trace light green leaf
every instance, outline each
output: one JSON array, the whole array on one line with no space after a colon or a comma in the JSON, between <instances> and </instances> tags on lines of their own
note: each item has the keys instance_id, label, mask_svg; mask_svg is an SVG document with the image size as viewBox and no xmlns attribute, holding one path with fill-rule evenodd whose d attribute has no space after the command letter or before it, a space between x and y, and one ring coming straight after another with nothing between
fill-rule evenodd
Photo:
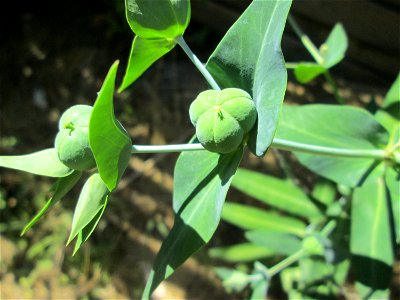
<instances>
[{"instance_id":1,"label":"light green leaf","mask_svg":"<svg viewBox=\"0 0 400 300\"><path fill-rule=\"evenodd\" d=\"M191 10L189 0L125 0L126 15L128 23L135 34L143 38L151 39L158 38L174 38L183 35L184 32L189 23Z\"/></svg>"},{"instance_id":2,"label":"light green leaf","mask_svg":"<svg viewBox=\"0 0 400 300\"><path fill-rule=\"evenodd\" d=\"M400 243L400 176L393 168L387 168L385 176L385 180L386 186L389 192L391 207L391 213L393 216L394 230L396 234L396 240L399 245Z\"/></svg>"},{"instance_id":3,"label":"light green leaf","mask_svg":"<svg viewBox=\"0 0 400 300\"><path fill-rule=\"evenodd\" d=\"M82 189L75 209L72 224L71 232L68 240L67 245L89 224L104 207L108 196L109 192L106 186L97 172L89 177Z\"/></svg>"},{"instance_id":4,"label":"light green leaf","mask_svg":"<svg viewBox=\"0 0 400 300\"><path fill-rule=\"evenodd\" d=\"M351 213L351 230L350 249L353 256L352 261L355 279L365 285L374 289L384 289L389 286L394 258L391 227L388 208L389 201L383 176L367 180L362 186L356 189L353 194ZM378 168L375 172L379 172Z\"/></svg>"},{"instance_id":5,"label":"light green leaf","mask_svg":"<svg viewBox=\"0 0 400 300\"><path fill-rule=\"evenodd\" d=\"M79 250L83 243L87 241L93 232L100 220L104 212L107 205L109 196L107 195L103 205L101 209L100 210L90 222L90 223L83 228L78 234L75 245L73 255L75 255L78 250Z\"/></svg>"},{"instance_id":6,"label":"light green leaf","mask_svg":"<svg viewBox=\"0 0 400 300\"><path fill-rule=\"evenodd\" d=\"M383 103L383 107L386 108L391 105L395 103L399 103L400 105L400 72L389 90L386 95Z\"/></svg>"},{"instance_id":7,"label":"light green leaf","mask_svg":"<svg viewBox=\"0 0 400 300\"><path fill-rule=\"evenodd\" d=\"M31 220L24 228L21 233L21 236L25 234L33 225L39 221L39 220L47 211L49 209L66 195L75 185L81 177L82 173L78 171L74 171L71 175L65 177L59 178L55 184L52 188L54 192L53 195L46 203L43 207Z\"/></svg>"},{"instance_id":8,"label":"light green leaf","mask_svg":"<svg viewBox=\"0 0 400 300\"><path fill-rule=\"evenodd\" d=\"M173 207L176 214L174 226L161 247L146 285L143 295L143 299L148 299L160 282L170 276L182 263L211 239L220 221L221 212L230 183L243 155L243 149L229 154L221 155L205 151L185 152L180 155L175 168L174 183Z\"/></svg>"},{"instance_id":9,"label":"light green leaf","mask_svg":"<svg viewBox=\"0 0 400 300\"><path fill-rule=\"evenodd\" d=\"M315 63L302 62L298 64L297 64L295 69L294 70L294 74L297 80L301 83L308 83L319 75L324 73L325 71L326 73L326 68Z\"/></svg>"},{"instance_id":10,"label":"light green leaf","mask_svg":"<svg viewBox=\"0 0 400 300\"><path fill-rule=\"evenodd\" d=\"M321 213L318 209L302 190L289 181L282 180L274 177L251 171L244 169L239 169L232 183L233 187L251 196L260 201L272 206L288 212L297 215L310 219L321 217Z\"/></svg>"},{"instance_id":11,"label":"light green leaf","mask_svg":"<svg viewBox=\"0 0 400 300\"><path fill-rule=\"evenodd\" d=\"M289 234L285 233L259 229L260 230L255 230L249 231L245 233L246 239L252 243L258 246L262 246L271 251L277 255L290 255L299 250L302 246L301 240L296 236Z\"/></svg>"},{"instance_id":12,"label":"light green leaf","mask_svg":"<svg viewBox=\"0 0 400 300\"><path fill-rule=\"evenodd\" d=\"M258 116L258 121L250 134L248 144L252 152L259 156L264 155L273 138L286 88L287 80L287 74L280 44L288 12L292 1L272 1L254 0L229 30L208 60L206 67L222 88L232 87L244 89L251 94L256 105Z\"/></svg>"},{"instance_id":13,"label":"light green leaf","mask_svg":"<svg viewBox=\"0 0 400 300\"><path fill-rule=\"evenodd\" d=\"M240 204L228 202L224 206L222 215L222 219L227 222L246 230L261 229L271 230L279 232L290 233L299 236L304 236L305 232L305 223L293 218L282 216L278 214L264 211L260 209Z\"/></svg>"},{"instance_id":14,"label":"light green leaf","mask_svg":"<svg viewBox=\"0 0 400 300\"><path fill-rule=\"evenodd\" d=\"M114 115L113 98L115 81L118 64L117 60L110 69L105 80L94 105L90 120L89 129L89 141L95 158L99 173L107 187L111 191L115 189L128 164L131 153L131 140L128 134L119 122Z\"/></svg>"},{"instance_id":15,"label":"light green leaf","mask_svg":"<svg viewBox=\"0 0 400 300\"><path fill-rule=\"evenodd\" d=\"M323 105L305 105L301 106L284 106L283 111L275 137L300 143L346 149L370 150L380 148L387 144L388 140L388 134L384 128L366 111L359 108L347 106ZM375 160L366 158L343 158L313 155L298 152L295 154L301 163L306 167L318 174L339 183L353 187L358 185L366 174L375 166Z\"/></svg>"},{"instance_id":16,"label":"light green leaf","mask_svg":"<svg viewBox=\"0 0 400 300\"><path fill-rule=\"evenodd\" d=\"M55 148L51 148L25 155L11 156L0 156L0 167L3 167L22 171L27 172L38 175L52 177L65 177L69 175L74 171L61 163L56 152Z\"/></svg>"},{"instance_id":17,"label":"light green leaf","mask_svg":"<svg viewBox=\"0 0 400 300\"><path fill-rule=\"evenodd\" d=\"M360 298L358 299L369 300L377 300L390 299L390 289L383 289L385 290L376 289L369 287L358 282L356 282L355 286Z\"/></svg>"},{"instance_id":18,"label":"light green leaf","mask_svg":"<svg viewBox=\"0 0 400 300\"><path fill-rule=\"evenodd\" d=\"M229 292L238 292L242 290L246 287L249 282L248 275L245 273L238 270L221 267L217 267L219 268L215 268L215 270L217 274L222 280L224 288Z\"/></svg>"},{"instance_id":19,"label":"light green leaf","mask_svg":"<svg viewBox=\"0 0 400 300\"><path fill-rule=\"evenodd\" d=\"M172 49L173 49L176 43L172 41L165 39L146 39L136 36L133 41L130 55L127 67L123 81L119 89L119 92L123 91L145 72L152 64Z\"/></svg>"},{"instance_id":20,"label":"light green leaf","mask_svg":"<svg viewBox=\"0 0 400 300\"><path fill-rule=\"evenodd\" d=\"M344 57L346 51L348 47L348 40L347 35L343 26L341 23L337 23L329 35L325 43L321 45L320 49L320 53L323 59L323 66L328 69L340 62Z\"/></svg>"},{"instance_id":21,"label":"light green leaf","mask_svg":"<svg viewBox=\"0 0 400 300\"><path fill-rule=\"evenodd\" d=\"M312 196L321 203L327 206L328 206L334 202L336 195L336 188L334 184L330 181L323 179L319 179L314 186L312 192Z\"/></svg>"},{"instance_id":22,"label":"light green leaf","mask_svg":"<svg viewBox=\"0 0 400 300\"><path fill-rule=\"evenodd\" d=\"M231 246L223 247L219 247L211 248L208 252L210 257L216 259L220 259L232 263L253 261L268 257L274 256L274 252L264 247L260 246L250 243L242 243L240 244L236 244Z\"/></svg>"},{"instance_id":23,"label":"light green leaf","mask_svg":"<svg viewBox=\"0 0 400 300\"><path fill-rule=\"evenodd\" d=\"M269 285L269 281L263 279L259 281L252 284L252 291L251 293L250 300L256 300L265 299L266 297Z\"/></svg>"},{"instance_id":24,"label":"light green leaf","mask_svg":"<svg viewBox=\"0 0 400 300\"><path fill-rule=\"evenodd\" d=\"M376 112L374 116L377 121L390 133L397 128L397 130L399 130L400 124L400 108L395 105L389 107L385 110L381 109L377 111Z\"/></svg>"}]
</instances>

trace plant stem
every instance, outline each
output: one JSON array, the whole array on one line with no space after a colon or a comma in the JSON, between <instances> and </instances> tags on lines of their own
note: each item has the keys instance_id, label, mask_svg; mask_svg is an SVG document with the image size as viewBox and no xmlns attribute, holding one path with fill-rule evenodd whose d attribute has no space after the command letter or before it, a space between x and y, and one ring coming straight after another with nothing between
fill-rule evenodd
<instances>
[{"instance_id":1,"label":"plant stem","mask_svg":"<svg viewBox=\"0 0 400 300\"><path fill-rule=\"evenodd\" d=\"M272 277L274 276L292 264L296 262L306 254L306 251L302 249L301 249L284 259L283 260L272 267L268 269L268 277Z\"/></svg>"},{"instance_id":2,"label":"plant stem","mask_svg":"<svg viewBox=\"0 0 400 300\"><path fill-rule=\"evenodd\" d=\"M285 65L287 69L295 69L297 67L298 63L296 63L286 62Z\"/></svg>"},{"instance_id":3,"label":"plant stem","mask_svg":"<svg viewBox=\"0 0 400 300\"><path fill-rule=\"evenodd\" d=\"M300 143L283 139L275 138L270 147L282 150L295 151L319 155L337 157L369 158L381 160L388 159L385 150L375 149L368 150L358 149L350 149L329 147ZM133 145L131 152L134 153L156 153L173 152L192 151L205 150L202 144L196 143L194 144L186 144L164 145Z\"/></svg>"},{"instance_id":4,"label":"plant stem","mask_svg":"<svg viewBox=\"0 0 400 300\"><path fill-rule=\"evenodd\" d=\"M326 79L331 86L333 91L334 96L339 104L344 104L344 99L339 95L339 91L336 83L331 74L329 70L327 69L324 73L324 75Z\"/></svg>"},{"instance_id":5,"label":"plant stem","mask_svg":"<svg viewBox=\"0 0 400 300\"><path fill-rule=\"evenodd\" d=\"M201 62L191 50L184 40L183 36L179 36L176 40L176 41L181 47L191 60L204 77L213 89L217 90L221 90L217 83L205 67Z\"/></svg>"}]
</instances>

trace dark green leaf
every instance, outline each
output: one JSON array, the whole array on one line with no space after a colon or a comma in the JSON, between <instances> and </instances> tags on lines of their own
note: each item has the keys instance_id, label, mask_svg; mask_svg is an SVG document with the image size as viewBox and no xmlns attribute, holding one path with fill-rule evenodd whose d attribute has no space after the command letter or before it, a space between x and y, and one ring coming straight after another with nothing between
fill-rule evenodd
<instances>
[{"instance_id":1,"label":"dark green leaf","mask_svg":"<svg viewBox=\"0 0 400 300\"><path fill-rule=\"evenodd\" d=\"M394 258L392 236L388 207L389 201L383 176L367 180L360 188L355 189L352 200L351 217L351 235L350 248L353 256L352 261L356 280L367 286L376 289L385 289L389 284L391 276L391 271ZM381 171L378 168L375 172Z\"/></svg>"},{"instance_id":2,"label":"dark green leaf","mask_svg":"<svg viewBox=\"0 0 400 300\"><path fill-rule=\"evenodd\" d=\"M348 47L348 40L347 35L341 23L337 23L334 27L327 39L325 43L321 45L320 49L320 53L323 59L323 66L328 69L340 62L344 57L346 51Z\"/></svg>"},{"instance_id":3,"label":"dark green leaf","mask_svg":"<svg viewBox=\"0 0 400 300\"><path fill-rule=\"evenodd\" d=\"M297 64L295 69L294 70L294 74L297 80L301 83L308 83L319 75L324 73L327 69L315 63L311 63L303 62L298 64Z\"/></svg>"},{"instance_id":4,"label":"dark green leaf","mask_svg":"<svg viewBox=\"0 0 400 300\"><path fill-rule=\"evenodd\" d=\"M276 136L278 138L300 143L346 149L371 150L383 147L388 141L388 134L384 128L366 111L358 108L347 106L323 105L304 105L302 106L284 106ZM338 183L353 187L359 184L360 182L375 164L374 159L356 158L343 158L313 155L302 153L295 153L299 160L302 164L316 173Z\"/></svg>"},{"instance_id":5,"label":"dark green leaf","mask_svg":"<svg viewBox=\"0 0 400 300\"><path fill-rule=\"evenodd\" d=\"M119 122L114 115L113 99L115 80L118 65L118 61L112 65L109 71L97 98L91 115L89 127L89 141L95 158L99 173L107 187L111 191L115 189L127 166L131 153L131 140L128 134Z\"/></svg>"},{"instance_id":6,"label":"dark green leaf","mask_svg":"<svg viewBox=\"0 0 400 300\"><path fill-rule=\"evenodd\" d=\"M273 256L275 254L270 250L264 247L256 245L249 243L242 243L231 246L211 248L208 253L209 253L210 257L223 260L229 262L235 263L240 262L245 262L258 260L264 258Z\"/></svg>"},{"instance_id":7,"label":"dark green leaf","mask_svg":"<svg viewBox=\"0 0 400 300\"><path fill-rule=\"evenodd\" d=\"M304 236L305 232L305 224L298 220L293 218L282 216L278 214L264 211L260 209L240 204L230 202L225 204L222 215L223 220L246 230L261 229L289 233L299 236Z\"/></svg>"},{"instance_id":8,"label":"dark green leaf","mask_svg":"<svg viewBox=\"0 0 400 300\"><path fill-rule=\"evenodd\" d=\"M241 16L229 30L215 50L207 62L207 68L222 88L233 87L244 89L252 95L258 112L258 122L250 133L249 146L252 152L259 156L264 155L273 138L286 88L287 74L280 46L282 35L291 1L272 1L254 0Z\"/></svg>"},{"instance_id":9,"label":"dark green leaf","mask_svg":"<svg viewBox=\"0 0 400 300\"><path fill-rule=\"evenodd\" d=\"M190 21L190 0L166 0L162 1L158 0L125 0L126 14L127 20L133 32L142 38L152 39L157 38L170 38L172 39L183 34Z\"/></svg>"},{"instance_id":10,"label":"dark green leaf","mask_svg":"<svg viewBox=\"0 0 400 300\"><path fill-rule=\"evenodd\" d=\"M152 65L156 61L172 49L173 49L176 43L166 39L144 39L138 36L136 36L133 42L129 59L127 67L123 81L119 89L119 93L125 89L130 85Z\"/></svg>"},{"instance_id":11,"label":"dark green leaf","mask_svg":"<svg viewBox=\"0 0 400 300\"><path fill-rule=\"evenodd\" d=\"M75 185L81 177L81 172L75 171L70 175L65 177L59 178L55 184L52 188L54 192L52 197L48 200L41 210L32 218L30 222L26 225L21 233L21 236L25 234L27 230L29 230L33 225L39 221L39 220L47 211L49 209L66 195Z\"/></svg>"},{"instance_id":12,"label":"dark green leaf","mask_svg":"<svg viewBox=\"0 0 400 300\"><path fill-rule=\"evenodd\" d=\"M176 214L174 226L164 242L158 254L144 291L143 298L147 299L162 280L170 276L182 263L211 239L220 221L221 212L230 183L243 155L243 149L233 153L222 155L206 151L186 152L181 154L176 164L174 176L174 184L173 207Z\"/></svg>"},{"instance_id":13,"label":"dark green leaf","mask_svg":"<svg viewBox=\"0 0 400 300\"><path fill-rule=\"evenodd\" d=\"M301 248L302 244L300 239L296 236L289 234L285 233L259 229L260 230L256 230L245 232L246 239L255 245L262 246L276 254L283 255L290 255L297 251Z\"/></svg>"},{"instance_id":14,"label":"dark green leaf","mask_svg":"<svg viewBox=\"0 0 400 300\"><path fill-rule=\"evenodd\" d=\"M397 102L400 102L400 73L399 73L395 81L392 85L385 97L383 104L383 107L387 107Z\"/></svg>"},{"instance_id":15,"label":"dark green leaf","mask_svg":"<svg viewBox=\"0 0 400 300\"><path fill-rule=\"evenodd\" d=\"M0 167L3 167L27 172L38 175L52 177L65 177L71 174L74 171L61 163L56 152L55 148L51 148L25 155L11 156L0 156Z\"/></svg>"},{"instance_id":16,"label":"dark green leaf","mask_svg":"<svg viewBox=\"0 0 400 300\"><path fill-rule=\"evenodd\" d=\"M243 169L239 169L231 184L237 189L267 204L299 216L305 217L309 219L321 217L321 214L318 209L302 190L289 181L282 180L274 177Z\"/></svg>"},{"instance_id":17,"label":"dark green leaf","mask_svg":"<svg viewBox=\"0 0 400 300\"><path fill-rule=\"evenodd\" d=\"M104 208L109 192L106 186L97 172L90 177L88 179L83 187L80 195L75 209L73 218L71 232L67 244L69 244L98 214Z\"/></svg>"}]
</instances>

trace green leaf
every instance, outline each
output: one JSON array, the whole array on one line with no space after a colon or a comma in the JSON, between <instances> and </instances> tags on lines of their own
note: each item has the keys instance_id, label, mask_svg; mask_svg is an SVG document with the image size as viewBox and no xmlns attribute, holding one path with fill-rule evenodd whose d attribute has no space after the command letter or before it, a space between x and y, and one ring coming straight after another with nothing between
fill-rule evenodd
<instances>
[{"instance_id":1,"label":"green leaf","mask_svg":"<svg viewBox=\"0 0 400 300\"><path fill-rule=\"evenodd\" d=\"M353 195L351 213L351 230L350 249L353 256L352 261L354 271L355 279L365 285L374 289L383 289L387 288L390 282L393 262L394 258L391 227L388 208L389 201L383 176L367 180L360 188L355 189Z\"/></svg>"},{"instance_id":2,"label":"green leaf","mask_svg":"<svg viewBox=\"0 0 400 300\"><path fill-rule=\"evenodd\" d=\"M320 49L320 53L323 59L323 66L328 69L340 62L344 57L346 51L348 47L348 40L347 35L342 24L341 23L337 23L329 35L325 43L321 45Z\"/></svg>"},{"instance_id":3,"label":"green leaf","mask_svg":"<svg viewBox=\"0 0 400 300\"><path fill-rule=\"evenodd\" d=\"M133 41L130 55L127 67L123 81L119 89L119 92L123 91L137 79L156 61L172 49L173 49L176 43L166 39L146 39L136 36Z\"/></svg>"},{"instance_id":4,"label":"green leaf","mask_svg":"<svg viewBox=\"0 0 400 300\"><path fill-rule=\"evenodd\" d=\"M250 300L256 300L265 299L266 297L269 286L269 282L266 280L263 279L259 281L252 284L252 291L251 293Z\"/></svg>"},{"instance_id":5,"label":"green leaf","mask_svg":"<svg viewBox=\"0 0 400 300\"><path fill-rule=\"evenodd\" d=\"M299 236L304 236L305 232L305 226L303 222L293 218L282 216L278 214L264 211L260 209L240 204L230 202L225 204L222 215L222 219L227 222L246 230L261 229L271 230L280 232L289 233Z\"/></svg>"},{"instance_id":6,"label":"green leaf","mask_svg":"<svg viewBox=\"0 0 400 300\"><path fill-rule=\"evenodd\" d=\"M260 201L293 214L301 216L309 219L321 217L321 214L318 209L302 190L289 181L282 180L274 177L243 169L239 169L232 183L233 187L251 196Z\"/></svg>"},{"instance_id":7,"label":"green leaf","mask_svg":"<svg viewBox=\"0 0 400 300\"><path fill-rule=\"evenodd\" d=\"M359 299L368 300L389 299L390 299L390 289L383 289L385 290L376 289L369 287L358 282L356 282L355 286L357 291L359 295Z\"/></svg>"},{"instance_id":8,"label":"green leaf","mask_svg":"<svg viewBox=\"0 0 400 300\"><path fill-rule=\"evenodd\" d=\"M68 240L67 245L77 236L79 232L83 230L98 214L104 207L106 203L109 192L106 186L97 172L89 177L82 189L75 209L72 224L71 232Z\"/></svg>"},{"instance_id":9,"label":"green leaf","mask_svg":"<svg viewBox=\"0 0 400 300\"><path fill-rule=\"evenodd\" d=\"M271 250L264 248L266 247L256 245L251 243L240 243L242 244L231 245L233 246L211 248L208 252L211 258L224 260L224 261L233 263L242 262L249 262L257 260L268 257L274 256L274 254Z\"/></svg>"},{"instance_id":10,"label":"green leaf","mask_svg":"<svg viewBox=\"0 0 400 300\"><path fill-rule=\"evenodd\" d=\"M51 148L25 155L11 156L0 156L0 167L3 167L27 172L38 175L52 177L65 177L69 175L74 171L63 164L59 159L55 149Z\"/></svg>"},{"instance_id":11,"label":"green leaf","mask_svg":"<svg viewBox=\"0 0 400 300\"><path fill-rule=\"evenodd\" d=\"M218 276L222 279L224 288L229 292L239 292L245 288L249 282L248 275L245 273L238 270L221 267L217 267L219 268L215 268L215 270Z\"/></svg>"},{"instance_id":12,"label":"green leaf","mask_svg":"<svg viewBox=\"0 0 400 300\"><path fill-rule=\"evenodd\" d=\"M267 249L271 250L274 254L285 255L290 255L299 250L302 246L301 240L296 236L289 234L285 233L259 229L246 232L245 235L247 240L256 245L265 247Z\"/></svg>"},{"instance_id":13,"label":"green leaf","mask_svg":"<svg viewBox=\"0 0 400 300\"><path fill-rule=\"evenodd\" d=\"M180 155L175 168L174 183L173 207L176 214L174 226L161 247L148 280L142 297L147 299L162 280L170 276L182 263L211 239L220 221L221 212L230 183L243 155L243 149L237 151L229 154L221 155L205 151L185 152Z\"/></svg>"},{"instance_id":14,"label":"green leaf","mask_svg":"<svg viewBox=\"0 0 400 300\"><path fill-rule=\"evenodd\" d=\"M312 196L321 203L327 206L328 206L334 202L336 195L336 186L331 182L327 180L323 179L319 179L314 186L312 192Z\"/></svg>"},{"instance_id":15,"label":"green leaf","mask_svg":"<svg viewBox=\"0 0 400 300\"><path fill-rule=\"evenodd\" d=\"M191 10L189 0L166 0L162 1L158 0L125 0L126 15L128 23L134 33L140 37L149 39L160 38L174 38L183 35L184 32L189 23Z\"/></svg>"},{"instance_id":16,"label":"green leaf","mask_svg":"<svg viewBox=\"0 0 400 300\"><path fill-rule=\"evenodd\" d=\"M400 188L400 176L393 168L387 168L385 176L385 181L387 189L388 190L391 202L391 213L393 216L394 230L396 234L396 240L399 245L400 243Z\"/></svg>"},{"instance_id":17,"label":"green leaf","mask_svg":"<svg viewBox=\"0 0 400 300\"><path fill-rule=\"evenodd\" d=\"M370 150L380 148L387 144L388 140L388 134L384 128L366 111L359 108L347 106L323 105L305 105L301 106L284 106L276 135L275 137L300 143L346 149ZM366 158L343 158L313 155L298 152L295 154L301 163L306 167L318 174L339 183L352 187L356 186L362 181L364 177L375 165L375 160Z\"/></svg>"},{"instance_id":18,"label":"green leaf","mask_svg":"<svg viewBox=\"0 0 400 300\"><path fill-rule=\"evenodd\" d=\"M25 234L33 225L39 221L39 220L47 211L49 209L66 195L75 185L81 177L82 173L78 171L74 171L71 175L65 177L59 178L52 188L54 192L53 195L46 203L42 208L31 220L24 228L21 233L21 236Z\"/></svg>"},{"instance_id":19,"label":"green leaf","mask_svg":"<svg viewBox=\"0 0 400 300\"><path fill-rule=\"evenodd\" d=\"M102 207L95 217L91 220L89 224L84 227L78 234L74 249L73 255L75 255L78 250L79 250L83 243L87 241L93 232L101 218L104 212L107 205L109 196L107 195L104 203Z\"/></svg>"},{"instance_id":20,"label":"green leaf","mask_svg":"<svg viewBox=\"0 0 400 300\"><path fill-rule=\"evenodd\" d=\"M400 103L400 73L399 73L395 81L392 85L385 97L383 104L383 107L386 108L395 103Z\"/></svg>"},{"instance_id":21,"label":"green leaf","mask_svg":"<svg viewBox=\"0 0 400 300\"><path fill-rule=\"evenodd\" d=\"M128 134L119 122L114 115L113 99L115 79L118 66L117 60L110 69L105 80L94 105L90 120L89 129L89 141L95 158L99 173L107 187L111 191L115 189L128 164L131 153L131 140Z\"/></svg>"},{"instance_id":22,"label":"green leaf","mask_svg":"<svg viewBox=\"0 0 400 300\"><path fill-rule=\"evenodd\" d=\"M244 89L251 94L256 105L258 116L258 121L250 134L248 144L252 152L259 156L263 156L272 141L276 128L282 103L286 89L287 79L287 74L280 44L291 1L272 1L254 0L229 30L208 60L206 67L222 88L232 87Z\"/></svg>"},{"instance_id":23,"label":"green leaf","mask_svg":"<svg viewBox=\"0 0 400 300\"><path fill-rule=\"evenodd\" d=\"M301 83L308 83L319 75L324 73L326 70L326 68L315 63L302 62L298 64L297 64L295 69L294 70L294 74L297 80Z\"/></svg>"}]
</instances>

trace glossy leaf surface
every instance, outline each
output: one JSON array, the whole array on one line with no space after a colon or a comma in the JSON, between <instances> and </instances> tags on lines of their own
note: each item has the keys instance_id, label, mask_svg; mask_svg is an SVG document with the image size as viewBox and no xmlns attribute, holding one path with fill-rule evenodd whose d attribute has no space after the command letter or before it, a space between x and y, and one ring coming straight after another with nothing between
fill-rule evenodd
<instances>
[{"instance_id":1,"label":"glossy leaf surface","mask_svg":"<svg viewBox=\"0 0 400 300\"><path fill-rule=\"evenodd\" d=\"M71 175L65 177L59 178L53 187L53 193L52 197L48 200L41 210L32 218L30 222L26 225L21 233L23 236L33 225L37 223L40 219L49 209L66 195L75 185L81 177L82 173L78 171L74 171Z\"/></svg>"},{"instance_id":2,"label":"glossy leaf surface","mask_svg":"<svg viewBox=\"0 0 400 300\"><path fill-rule=\"evenodd\" d=\"M244 169L239 169L232 183L233 187L251 196L260 201L272 206L293 214L308 218L309 219L321 216L321 214L318 209L301 189L296 186L289 181L282 180L275 177Z\"/></svg>"},{"instance_id":3,"label":"glossy leaf surface","mask_svg":"<svg viewBox=\"0 0 400 300\"><path fill-rule=\"evenodd\" d=\"M31 173L37 175L52 177L65 177L71 174L73 170L64 165L59 159L55 149L51 148L25 155L9 156L0 156L0 167L3 167L22 171Z\"/></svg>"},{"instance_id":4,"label":"glossy leaf surface","mask_svg":"<svg viewBox=\"0 0 400 300\"><path fill-rule=\"evenodd\" d=\"M111 191L115 189L127 166L131 153L131 139L123 127L115 117L114 113L113 98L115 81L118 65L118 61L113 64L108 73L94 105L90 120L89 129L89 140L96 162L99 174L109 190Z\"/></svg>"},{"instance_id":5,"label":"glossy leaf surface","mask_svg":"<svg viewBox=\"0 0 400 300\"><path fill-rule=\"evenodd\" d=\"M173 228L162 245L155 262L144 291L143 298L147 299L158 285L162 281L171 275L182 263L211 239L220 221L221 212L231 180L242 158L243 150L229 154L221 155L205 151L185 152L180 155L175 167L174 182L173 208L176 214Z\"/></svg>"},{"instance_id":6,"label":"glossy leaf surface","mask_svg":"<svg viewBox=\"0 0 400 300\"><path fill-rule=\"evenodd\" d=\"M286 88L287 80L287 74L281 49L281 39L291 1L272 1L254 0L229 30L208 60L206 67L222 88L233 87L240 88L250 93L256 105L258 116L258 122L251 132L248 144L252 152L259 156L264 155L273 138Z\"/></svg>"},{"instance_id":7,"label":"glossy leaf surface","mask_svg":"<svg viewBox=\"0 0 400 300\"><path fill-rule=\"evenodd\" d=\"M71 232L67 244L68 244L90 223L103 208L106 202L109 192L106 186L97 172L91 176L87 180L82 189L78 200L76 206L74 213L72 224Z\"/></svg>"},{"instance_id":8,"label":"glossy leaf surface","mask_svg":"<svg viewBox=\"0 0 400 300\"><path fill-rule=\"evenodd\" d=\"M324 146L347 149L370 150L380 148L388 142L388 134L384 128L366 111L358 108L347 106L323 105L305 105L301 106L285 106L280 120L277 132L276 137L296 142L320 146ZM295 154L303 165L320 175L339 183L349 186L356 186L375 163L374 159L364 158L343 158L313 155L297 152Z\"/></svg>"}]
</instances>

